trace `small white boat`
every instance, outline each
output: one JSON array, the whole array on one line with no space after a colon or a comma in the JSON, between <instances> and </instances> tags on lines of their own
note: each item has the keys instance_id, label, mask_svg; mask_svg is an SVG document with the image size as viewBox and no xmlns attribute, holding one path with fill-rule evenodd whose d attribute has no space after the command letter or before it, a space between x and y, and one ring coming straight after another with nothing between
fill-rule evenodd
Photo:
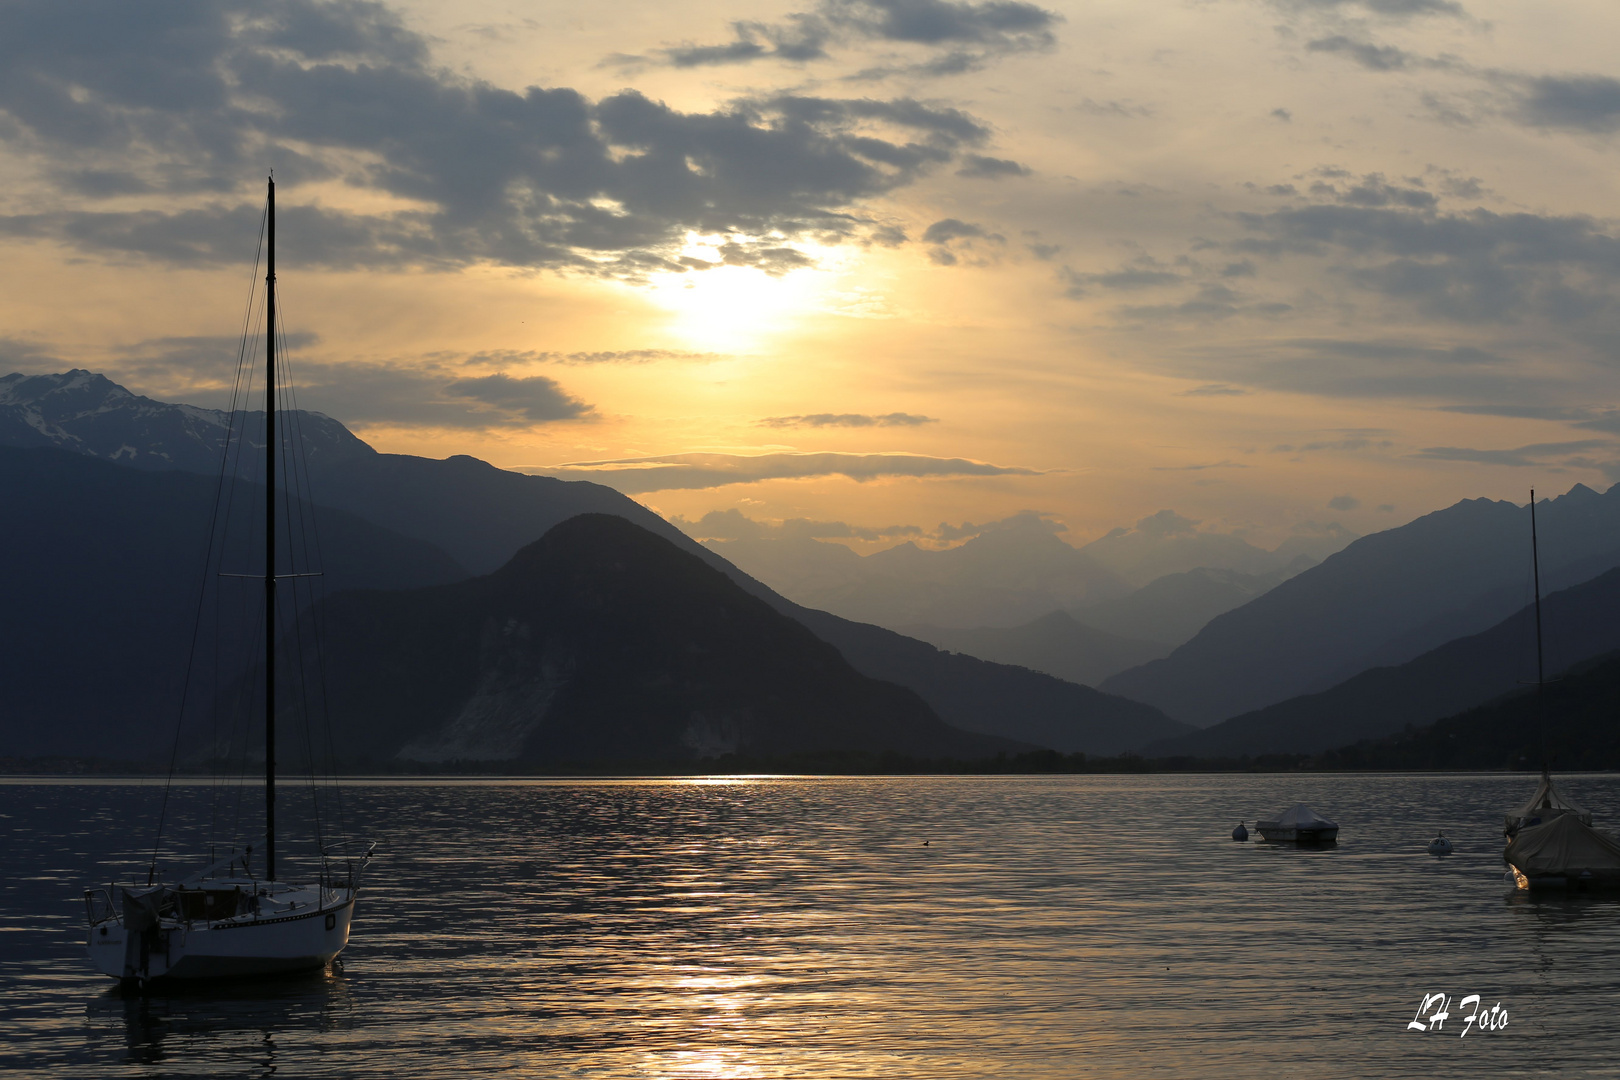
<instances>
[{"instance_id":1,"label":"small white boat","mask_svg":"<svg viewBox=\"0 0 1620 1080\"><path fill-rule=\"evenodd\" d=\"M1298 803L1274 820L1257 821L1256 830L1264 840L1273 842L1322 843L1335 842L1339 828L1337 823L1321 817L1303 803Z\"/></svg>"}]
</instances>

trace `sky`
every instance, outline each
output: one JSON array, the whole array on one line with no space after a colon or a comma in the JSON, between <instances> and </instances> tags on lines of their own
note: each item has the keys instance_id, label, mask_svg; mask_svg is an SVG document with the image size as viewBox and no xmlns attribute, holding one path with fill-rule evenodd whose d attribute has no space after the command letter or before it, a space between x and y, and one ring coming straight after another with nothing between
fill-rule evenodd
<instances>
[{"instance_id":1,"label":"sky","mask_svg":"<svg viewBox=\"0 0 1620 1080\"><path fill-rule=\"evenodd\" d=\"M1162 510L1270 547L1293 535L1385 529L1466 497L1516 498L1620 481L1620 198L1620 80L1610 75L1620 12L1612 3L1379 0L643 2L75 2L14 0L0 12L0 371L100 370L138 393L215 408L226 403L255 255L267 171L277 176L279 285L300 399L389 453L471 454L506 468L605 482L701 533L794 531L873 549L906 539L939 545L1033 514L1078 544Z\"/></svg>"}]
</instances>

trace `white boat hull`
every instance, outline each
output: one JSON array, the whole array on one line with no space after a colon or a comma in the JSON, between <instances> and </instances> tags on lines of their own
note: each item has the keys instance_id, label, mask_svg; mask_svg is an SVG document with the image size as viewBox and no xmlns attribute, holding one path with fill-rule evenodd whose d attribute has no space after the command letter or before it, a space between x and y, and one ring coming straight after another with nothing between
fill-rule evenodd
<instances>
[{"instance_id":1,"label":"white boat hull","mask_svg":"<svg viewBox=\"0 0 1620 1080\"><path fill-rule=\"evenodd\" d=\"M288 913L277 913L212 922L164 920L148 930L131 932L122 921L110 919L91 928L87 947L93 965L104 974L117 979L141 981L207 979L276 974L323 968L347 945L355 902L352 896L336 904Z\"/></svg>"}]
</instances>

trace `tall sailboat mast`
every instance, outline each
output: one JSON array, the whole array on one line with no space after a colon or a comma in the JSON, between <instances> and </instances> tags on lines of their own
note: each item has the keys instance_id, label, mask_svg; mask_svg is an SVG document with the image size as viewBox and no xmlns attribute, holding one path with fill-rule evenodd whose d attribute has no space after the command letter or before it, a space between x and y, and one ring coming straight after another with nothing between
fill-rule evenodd
<instances>
[{"instance_id":1,"label":"tall sailboat mast","mask_svg":"<svg viewBox=\"0 0 1620 1080\"><path fill-rule=\"evenodd\" d=\"M275 568L275 521L276 499L275 474L276 440L275 390L276 386L275 215L275 187L272 175L268 180L267 225L266 361L266 461L265 484L266 495L265 634L266 657L265 662L266 880L273 882L276 874L275 857L275 643L276 585Z\"/></svg>"},{"instance_id":2,"label":"tall sailboat mast","mask_svg":"<svg viewBox=\"0 0 1620 1080\"><path fill-rule=\"evenodd\" d=\"M1539 584L1539 562L1535 513L1535 498L1534 489L1530 489L1530 513L1532 532L1533 585L1534 591L1537 658L1537 683L1539 696L1544 684L1544 676L1540 593Z\"/></svg>"}]
</instances>

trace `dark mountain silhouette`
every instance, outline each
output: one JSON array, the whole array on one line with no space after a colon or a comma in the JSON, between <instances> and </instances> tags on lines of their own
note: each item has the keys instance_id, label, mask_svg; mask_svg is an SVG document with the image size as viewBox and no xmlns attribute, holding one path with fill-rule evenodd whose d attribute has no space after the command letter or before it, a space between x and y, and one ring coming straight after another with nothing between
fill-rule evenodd
<instances>
[{"instance_id":1,"label":"dark mountain silhouette","mask_svg":"<svg viewBox=\"0 0 1620 1080\"><path fill-rule=\"evenodd\" d=\"M0 504L9 508L0 521L0 608L0 754L63 754L131 759L166 759L192 634L216 489L215 479L183 471L141 471L54 449L0 448ZM340 511L321 512L325 588L420 586L462 579L466 572L441 550ZM237 494L233 532L248 542L230 548L229 569L248 571L262 564L262 549L252 516L262 506L263 488L249 485ZM213 646L217 643L226 678L235 673L244 644L228 619L209 635L207 658L193 673L200 694L216 673ZM237 606L260 603L262 584L209 579L211 594Z\"/></svg>"},{"instance_id":2,"label":"dark mountain silhouette","mask_svg":"<svg viewBox=\"0 0 1620 1080\"><path fill-rule=\"evenodd\" d=\"M1620 702L1620 653L1609 653L1576 666L1542 692L1521 688L1488 703L1444 719L1422 729L1340 748L1321 755L1319 762L1323 767L1358 769L1536 769L1544 763L1559 771L1591 771L1620 769L1620 725L1616 716L1616 702Z\"/></svg>"},{"instance_id":3,"label":"dark mountain silhouette","mask_svg":"<svg viewBox=\"0 0 1620 1080\"><path fill-rule=\"evenodd\" d=\"M327 441L327 452L310 454L310 492L316 505L336 507L401 534L440 547L471 573L491 573L558 523L582 513L609 513L621 516L701 558L778 611L804 624L837 648L861 674L911 687L956 727L1035 742L1031 731L1052 732L1069 752L1112 753L1182 732L1183 728L1155 711L1024 669L953 656L894 633L808 609L788 601L693 540L653 512L610 488L584 481L566 481L505 471L466 455L440 460L375 452L332 421L343 434ZM130 411L169 410L174 426L197 409L138 398L100 376L74 372L48 378L69 382L88 376L74 392L95 390L103 394L74 404L80 436L60 444L81 454L125 436L98 436L99 423L130 430ZM192 571L166 562L162 588L186 591ZM217 474L218 462L188 456L186 466ZM169 467L169 459L152 454L139 459L149 468ZM405 587L419 582L377 582L380 587ZM0 428L0 444L8 441L12 428Z\"/></svg>"},{"instance_id":4,"label":"dark mountain silhouette","mask_svg":"<svg viewBox=\"0 0 1620 1080\"><path fill-rule=\"evenodd\" d=\"M1092 686L1113 674L1167 654L1170 647L1161 643L1124 638L1080 623L1067 612L1053 612L1018 627L961 630L928 626L901 627L899 632L949 651L961 653L998 663L1019 665L1075 683Z\"/></svg>"},{"instance_id":5,"label":"dark mountain silhouette","mask_svg":"<svg viewBox=\"0 0 1620 1080\"><path fill-rule=\"evenodd\" d=\"M913 692L860 675L830 646L689 553L619 517L591 513L557 525L494 574L447 586L399 592L350 592L331 598L310 622L323 622L328 645L327 677L342 754L349 758L397 755L414 760L518 760L544 763L695 762L733 752L756 757L832 751L891 752L922 758L979 758L1013 747L1008 742L947 727Z\"/></svg>"},{"instance_id":6,"label":"dark mountain silhouette","mask_svg":"<svg viewBox=\"0 0 1620 1080\"><path fill-rule=\"evenodd\" d=\"M1174 716L1203 726L1293 697L1325 690L1371 666L1402 663L1456 637L1480 632L1519 609L1530 596L1529 516L1525 508L1511 503L1469 499L1391 530L1366 537L1243 606L1219 616L1169 656L1109 678L1099 688L1156 705ZM1568 494L1539 504L1543 587L1562 588L1615 564L1609 560L1620 532L1620 484L1602 496L1578 484Z\"/></svg>"},{"instance_id":7,"label":"dark mountain silhouette","mask_svg":"<svg viewBox=\"0 0 1620 1080\"><path fill-rule=\"evenodd\" d=\"M1127 638L1178 646L1195 636L1212 618L1246 603L1317 563L1303 554L1285 567L1257 575L1214 567L1201 567L1160 577L1127 595L1076 609L1072 614L1082 623Z\"/></svg>"},{"instance_id":8,"label":"dark mountain silhouette","mask_svg":"<svg viewBox=\"0 0 1620 1080\"><path fill-rule=\"evenodd\" d=\"M836 646L862 673L912 688L946 721L964 729L1014 738L1064 752L1110 755L1137 750L1152 741L1188 732L1191 726L1174 721L1152 707L1027 669L941 651L928 644L876 626L851 622L819 611L788 605L781 609Z\"/></svg>"},{"instance_id":9,"label":"dark mountain silhouette","mask_svg":"<svg viewBox=\"0 0 1620 1080\"><path fill-rule=\"evenodd\" d=\"M1534 609L1528 606L1487 631L1450 642L1400 666L1373 668L1321 693L1294 698L1146 748L1147 756L1231 757L1275 753L1316 753L1360 739L1383 738L1411 726L1424 726L1517 689L1536 678ZM1543 598L1544 654L1549 676L1598 654L1620 649L1620 568L1592 580Z\"/></svg>"}]
</instances>

